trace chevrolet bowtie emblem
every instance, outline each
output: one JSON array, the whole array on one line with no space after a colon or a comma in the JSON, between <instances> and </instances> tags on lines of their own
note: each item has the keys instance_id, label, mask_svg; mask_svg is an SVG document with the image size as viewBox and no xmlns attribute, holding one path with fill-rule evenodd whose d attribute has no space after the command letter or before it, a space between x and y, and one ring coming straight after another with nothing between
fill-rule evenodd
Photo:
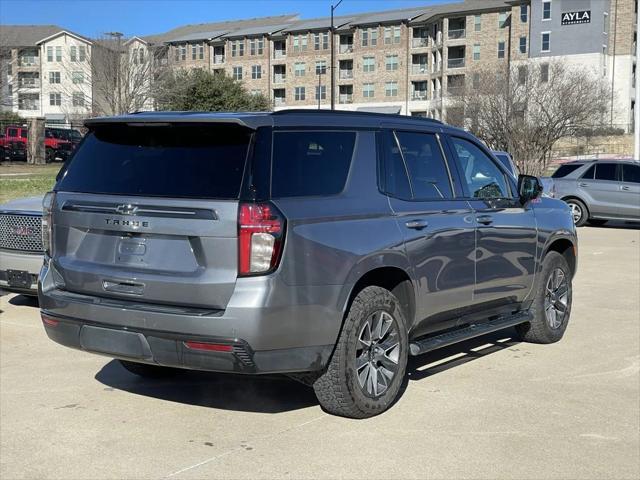
<instances>
[{"instance_id":1,"label":"chevrolet bowtie emblem","mask_svg":"<svg viewBox=\"0 0 640 480\"><path fill-rule=\"evenodd\" d=\"M124 215L132 215L136 213L138 209L138 207L130 204L121 204L123 205L118 205L115 209L117 213Z\"/></svg>"}]
</instances>

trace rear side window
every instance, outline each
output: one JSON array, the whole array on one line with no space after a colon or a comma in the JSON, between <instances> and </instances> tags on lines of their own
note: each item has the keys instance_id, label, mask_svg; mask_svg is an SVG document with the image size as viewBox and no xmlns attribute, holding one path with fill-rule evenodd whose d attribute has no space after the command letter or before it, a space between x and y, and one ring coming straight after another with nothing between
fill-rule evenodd
<instances>
[{"instance_id":1,"label":"rear side window","mask_svg":"<svg viewBox=\"0 0 640 480\"><path fill-rule=\"evenodd\" d=\"M247 153L251 140L251 130L233 125L190 125L147 126L107 125L98 127L89 133L60 178L55 190L64 191L108 194L194 198L236 199L239 195Z\"/></svg>"},{"instance_id":2,"label":"rear side window","mask_svg":"<svg viewBox=\"0 0 640 480\"><path fill-rule=\"evenodd\" d=\"M272 179L271 194L273 198L308 196L333 195L340 193L344 188L350 167L355 144L356 132L316 131L305 130L274 132L273 139Z\"/></svg>"},{"instance_id":3,"label":"rear side window","mask_svg":"<svg viewBox=\"0 0 640 480\"><path fill-rule=\"evenodd\" d=\"M17 129L8 129L7 132L8 136L11 137L17 137Z\"/></svg>"},{"instance_id":4,"label":"rear side window","mask_svg":"<svg viewBox=\"0 0 640 480\"><path fill-rule=\"evenodd\" d=\"M611 163L599 163L595 165L595 179L600 180L604 180L613 181L617 180L616 175L617 164Z\"/></svg>"},{"instance_id":5,"label":"rear side window","mask_svg":"<svg viewBox=\"0 0 640 480\"><path fill-rule=\"evenodd\" d=\"M396 132L396 136L399 143L410 181L414 200L425 200L448 199L453 197L449 175L442 152L435 135L431 134L408 132Z\"/></svg>"},{"instance_id":6,"label":"rear side window","mask_svg":"<svg viewBox=\"0 0 640 480\"><path fill-rule=\"evenodd\" d=\"M623 164L622 169L623 181L630 183L640 183L640 166L627 164Z\"/></svg>"},{"instance_id":7,"label":"rear side window","mask_svg":"<svg viewBox=\"0 0 640 480\"><path fill-rule=\"evenodd\" d=\"M552 178L562 178L568 175L579 168L583 166L583 164L565 164L567 165L562 165L552 174Z\"/></svg>"}]
</instances>

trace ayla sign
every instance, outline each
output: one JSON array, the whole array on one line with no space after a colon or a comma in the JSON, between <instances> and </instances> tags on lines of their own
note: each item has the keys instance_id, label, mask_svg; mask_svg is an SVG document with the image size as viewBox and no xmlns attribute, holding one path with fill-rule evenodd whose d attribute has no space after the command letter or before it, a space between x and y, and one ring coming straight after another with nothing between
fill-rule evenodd
<instances>
[{"instance_id":1,"label":"ayla sign","mask_svg":"<svg viewBox=\"0 0 640 480\"><path fill-rule=\"evenodd\" d=\"M590 23L591 15L591 11L578 11L574 12L566 12L562 14L561 21L561 25L566 25L579 24Z\"/></svg>"}]
</instances>

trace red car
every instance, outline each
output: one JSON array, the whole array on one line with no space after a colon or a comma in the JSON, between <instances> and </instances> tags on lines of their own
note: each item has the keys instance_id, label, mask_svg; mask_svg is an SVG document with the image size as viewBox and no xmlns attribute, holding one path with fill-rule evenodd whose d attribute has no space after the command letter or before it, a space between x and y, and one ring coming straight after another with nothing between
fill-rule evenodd
<instances>
[{"instance_id":1,"label":"red car","mask_svg":"<svg viewBox=\"0 0 640 480\"><path fill-rule=\"evenodd\" d=\"M4 157L11 159L26 159L26 155L28 139L28 127L9 125L5 129L1 144L4 150ZM66 160L73 150L73 143L67 140L58 138L52 133L50 129L46 128L44 141L45 147L46 162L49 163L57 159Z\"/></svg>"}]
</instances>

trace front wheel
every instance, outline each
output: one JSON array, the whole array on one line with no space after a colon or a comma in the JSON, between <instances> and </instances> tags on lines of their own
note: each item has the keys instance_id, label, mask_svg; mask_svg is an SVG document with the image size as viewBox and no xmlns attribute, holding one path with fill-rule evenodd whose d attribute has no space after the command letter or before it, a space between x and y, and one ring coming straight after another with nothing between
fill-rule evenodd
<instances>
[{"instance_id":1,"label":"front wheel","mask_svg":"<svg viewBox=\"0 0 640 480\"><path fill-rule=\"evenodd\" d=\"M570 208L574 223L576 227L580 227L584 225L587 221L589 216L587 208L584 203L579 200L575 199L567 199L566 202Z\"/></svg>"},{"instance_id":2,"label":"front wheel","mask_svg":"<svg viewBox=\"0 0 640 480\"><path fill-rule=\"evenodd\" d=\"M370 286L362 290L353 300L330 362L326 370L315 382L313 387L321 406L330 413L351 418L367 418L383 412L394 402L398 395L405 375L408 352L408 338L406 321L398 300L391 292L380 287Z\"/></svg>"},{"instance_id":3,"label":"front wheel","mask_svg":"<svg viewBox=\"0 0 640 480\"><path fill-rule=\"evenodd\" d=\"M562 338L567 327L571 311L572 297L572 275L567 262L563 256L557 252L551 250L544 258L539 282L531 309L533 316L533 321L516 326L517 330L521 338L528 342L545 344L557 342Z\"/></svg>"}]
</instances>

